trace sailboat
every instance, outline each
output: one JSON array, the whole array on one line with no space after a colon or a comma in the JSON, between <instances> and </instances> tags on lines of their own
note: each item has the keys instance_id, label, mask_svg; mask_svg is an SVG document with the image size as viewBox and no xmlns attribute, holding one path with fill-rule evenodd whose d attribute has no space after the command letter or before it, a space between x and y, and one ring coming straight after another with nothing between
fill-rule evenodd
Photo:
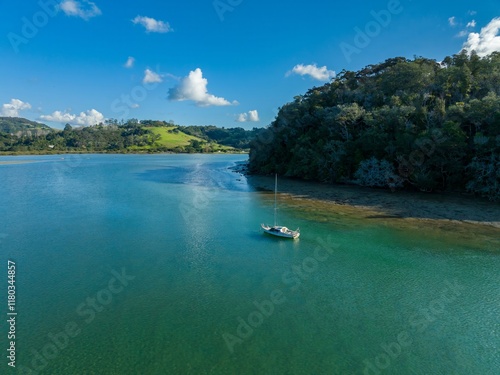
<instances>
[{"instance_id":1,"label":"sailboat","mask_svg":"<svg viewBox=\"0 0 500 375\"><path fill-rule=\"evenodd\" d=\"M274 225L270 226L265 224L260 224L265 233L276 236L280 237L289 238L295 239L299 237L300 233L298 228L294 231L289 229L286 227L277 225L277 173L275 176L275 186L274 209Z\"/></svg>"}]
</instances>

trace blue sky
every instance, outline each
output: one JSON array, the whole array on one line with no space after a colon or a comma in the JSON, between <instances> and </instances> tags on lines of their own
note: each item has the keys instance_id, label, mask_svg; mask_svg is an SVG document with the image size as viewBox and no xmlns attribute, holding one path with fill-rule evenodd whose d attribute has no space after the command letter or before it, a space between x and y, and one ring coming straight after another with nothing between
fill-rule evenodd
<instances>
[{"instance_id":1,"label":"blue sky","mask_svg":"<svg viewBox=\"0 0 500 375\"><path fill-rule=\"evenodd\" d=\"M180 125L211 125L249 128L266 126L273 120L279 107L314 86L322 85L343 69L354 70L397 56L412 57L416 55L439 60L464 48L476 49L484 55L500 48L500 6L497 0L469 1L402 0L331 2L312 0L305 2L274 2L259 0L110 1L60 0L37 0L22 2L8 0L0 3L0 115L24 117L61 128L68 122L74 125L89 125L107 118L171 120Z\"/></svg>"}]
</instances>

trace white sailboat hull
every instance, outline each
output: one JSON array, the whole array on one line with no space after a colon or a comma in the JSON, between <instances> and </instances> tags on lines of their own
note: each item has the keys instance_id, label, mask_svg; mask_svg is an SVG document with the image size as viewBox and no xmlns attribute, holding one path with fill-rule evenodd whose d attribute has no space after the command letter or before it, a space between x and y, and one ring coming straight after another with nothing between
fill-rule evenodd
<instances>
[{"instance_id":1,"label":"white sailboat hull","mask_svg":"<svg viewBox=\"0 0 500 375\"><path fill-rule=\"evenodd\" d=\"M291 230L284 226L278 226L277 223L277 174L275 174L275 178L274 201L274 226L270 226L265 224L260 224L265 233L278 237L295 239L299 237L300 235L299 229L295 230L296 231Z\"/></svg>"},{"instance_id":2,"label":"white sailboat hull","mask_svg":"<svg viewBox=\"0 0 500 375\"><path fill-rule=\"evenodd\" d=\"M299 229L293 231L283 226L269 226L264 224L260 224L265 233L275 236L279 237L297 239L300 235Z\"/></svg>"}]
</instances>

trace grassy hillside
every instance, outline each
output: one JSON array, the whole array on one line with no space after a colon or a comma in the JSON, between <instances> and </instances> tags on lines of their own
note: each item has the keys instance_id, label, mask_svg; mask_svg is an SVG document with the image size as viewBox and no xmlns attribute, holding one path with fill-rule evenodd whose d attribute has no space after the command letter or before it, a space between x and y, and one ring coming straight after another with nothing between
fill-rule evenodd
<instances>
[{"instance_id":1,"label":"grassy hillside","mask_svg":"<svg viewBox=\"0 0 500 375\"><path fill-rule=\"evenodd\" d=\"M20 131L39 130L50 131L51 129L50 127L44 124L35 122L24 118L12 117L0 117L0 132L9 133L16 133Z\"/></svg>"},{"instance_id":2,"label":"grassy hillside","mask_svg":"<svg viewBox=\"0 0 500 375\"><path fill-rule=\"evenodd\" d=\"M197 150L206 149L210 152L218 151L225 152L230 152L236 150L232 147L221 145L215 142L207 141L199 137L189 135L179 130L177 126L159 126L155 127L144 127L153 133L157 139L155 141L153 145L137 146L130 147L131 150L141 150L148 151L157 149L172 150L186 149L192 148Z\"/></svg>"},{"instance_id":3,"label":"grassy hillside","mask_svg":"<svg viewBox=\"0 0 500 375\"><path fill-rule=\"evenodd\" d=\"M158 145L169 148L173 148L181 146L186 146L190 145L190 141L194 140L199 141L203 141L201 138L189 135L185 133L178 131L174 125L170 127L148 127L147 129L151 130L155 135L159 135L161 137L154 143Z\"/></svg>"}]
</instances>

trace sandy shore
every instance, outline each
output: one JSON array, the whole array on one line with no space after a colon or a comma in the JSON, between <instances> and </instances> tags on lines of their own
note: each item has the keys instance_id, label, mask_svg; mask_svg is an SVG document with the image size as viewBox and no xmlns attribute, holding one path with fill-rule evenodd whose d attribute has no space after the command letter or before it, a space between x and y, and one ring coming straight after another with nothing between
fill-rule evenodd
<instances>
[{"instance_id":1,"label":"sandy shore","mask_svg":"<svg viewBox=\"0 0 500 375\"><path fill-rule=\"evenodd\" d=\"M22 160L16 161L12 160L14 161L0 161L0 165L20 164L31 163L35 162L37 161L31 160Z\"/></svg>"},{"instance_id":2,"label":"sandy shore","mask_svg":"<svg viewBox=\"0 0 500 375\"><path fill-rule=\"evenodd\" d=\"M500 204L466 196L433 194L397 191L393 193L389 191L351 186L331 185L280 178L278 189L280 194L288 194L292 200L320 200L335 205L349 206L356 210L366 218L379 219L413 219L425 221L446 221L450 223L457 222L500 228ZM274 177L247 176L248 183L257 189L274 191Z\"/></svg>"}]
</instances>

